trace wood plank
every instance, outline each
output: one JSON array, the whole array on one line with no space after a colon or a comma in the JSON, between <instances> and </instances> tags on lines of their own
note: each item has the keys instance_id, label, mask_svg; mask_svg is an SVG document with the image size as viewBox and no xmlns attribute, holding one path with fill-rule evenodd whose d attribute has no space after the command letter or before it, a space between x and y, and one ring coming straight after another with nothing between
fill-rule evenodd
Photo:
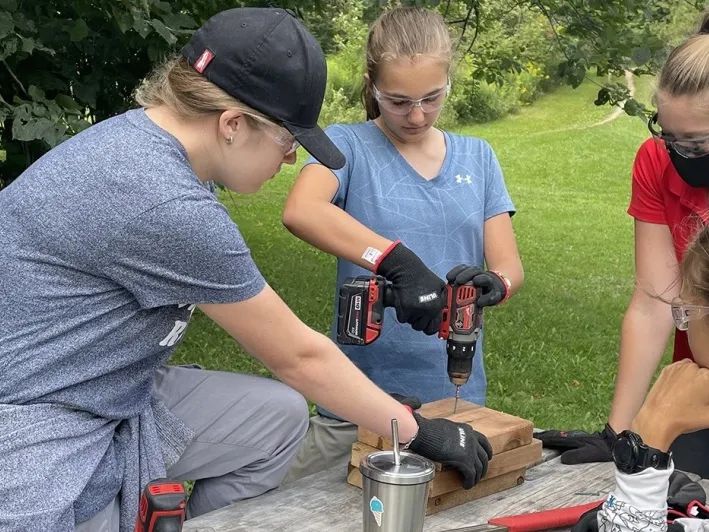
<instances>
[{"instance_id":1,"label":"wood plank","mask_svg":"<svg viewBox=\"0 0 709 532\"><path fill-rule=\"evenodd\" d=\"M520 485L524 482L525 467L515 471L511 471L502 475L482 481L469 490L460 489L449 493L444 493L435 497L429 497L427 505L426 515L431 515L480 498L507 490Z\"/></svg>"},{"instance_id":2,"label":"wood plank","mask_svg":"<svg viewBox=\"0 0 709 532\"><path fill-rule=\"evenodd\" d=\"M469 490L463 490L460 486L460 480L456 481L458 489L445 493L440 493L433 495L434 482L431 483L427 505L426 515L430 515L456 506L477 499L520 485L524 482L525 468L521 468L496 477L480 481L477 485ZM363 485L363 479L358 467L349 464L347 482L352 485L361 489Z\"/></svg>"},{"instance_id":3,"label":"wood plank","mask_svg":"<svg viewBox=\"0 0 709 532\"><path fill-rule=\"evenodd\" d=\"M485 479L491 479L515 471L524 470L542 461L542 446L541 441L535 439L531 444L495 455L490 461ZM462 489L462 478L457 470L450 468L443 468L440 463L434 462L436 470L435 476L431 484L430 495L432 497ZM361 442L354 442L352 449L350 466L358 468L362 459L369 454L379 450Z\"/></svg>"},{"instance_id":4,"label":"wood plank","mask_svg":"<svg viewBox=\"0 0 709 532\"><path fill-rule=\"evenodd\" d=\"M457 413L452 414L454 399L449 398L425 404L419 410L422 416L430 418L444 417L453 421L468 423L487 437L495 455L522 446L532 443L533 426L532 422L515 416L494 410L462 400L459 401ZM392 445L390 439L382 437L375 433L361 427L358 431L358 440L378 449L391 449Z\"/></svg>"}]
</instances>

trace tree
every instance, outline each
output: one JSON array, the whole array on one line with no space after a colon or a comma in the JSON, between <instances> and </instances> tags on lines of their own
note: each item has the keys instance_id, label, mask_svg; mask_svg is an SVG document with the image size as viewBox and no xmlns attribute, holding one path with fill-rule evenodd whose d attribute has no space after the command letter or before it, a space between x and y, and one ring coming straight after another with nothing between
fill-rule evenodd
<instances>
[{"instance_id":1,"label":"tree","mask_svg":"<svg viewBox=\"0 0 709 532\"><path fill-rule=\"evenodd\" d=\"M235 1L223 0L0 0L0 188L7 184L47 150L91 124L130 108L132 91L152 65L179 48L199 25L218 10L240 6L263 6L273 3L268 0ZM542 14L548 23L547 31L564 55L558 65L559 76L567 83L576 87L589 72L619 74L628 69L638 74L655 72L665 55L669 36L677 32L678 20L695 16L703 7L703 2L693 0L402 0L404 4L414 4L439 9L460 36L459 50L471 53L475 75L499 83L505 83L504 72L525 69L525 43L508 46L495 46L497 35L505 35L508 43L514 40L530 9ZM337 31L350 31L352 23L342 24L348 15L346 0L314 0L307 2L288 0L279 3L296 11L321 41L326 52L335 51L348 38ZM358 0L357 18L364 28L392 1ZM616 103L627 99L626 87L609 82L599 89L597 104ZM640 115L646 110L634 100L626 100L625 111ZM493 38L479 39L487 30Z\"/></svg>"},{"instance_id":2,"label":"tree","mask_svg":"<svg viewBox=\"0 0 709 532\"><path fill-rule=\"evenodd\" d=\"M152 65L178 49L201 23L220 10L241 5L269 5L267 1L236 2L225 0L45 0L40 1L0 0L0 150L5 151L5 160L0 163L0 188L7 184L47 150L93 123L126 110L131 106L131 95L137 84L149 71ZM321 7L318 2L311 2L315 8ZM293 8L299 2L292 0Z\"/></svg>"}]
</instances>

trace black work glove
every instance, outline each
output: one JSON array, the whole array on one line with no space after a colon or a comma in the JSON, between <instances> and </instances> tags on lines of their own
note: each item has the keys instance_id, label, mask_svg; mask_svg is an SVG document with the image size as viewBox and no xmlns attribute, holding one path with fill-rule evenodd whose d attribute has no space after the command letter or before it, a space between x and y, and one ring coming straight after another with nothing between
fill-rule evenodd
<instances>
[{"instance_id":1,"label":"black work glove","mask_svg":"<svg viewBox=\"0 0 709 532\"><path fill-rule=\"evenodd\" d=\"M561 451L561 462L567 465L594 462L607 462L612 461L612 447L618 435L607 423L600 433L589 433L582 431L565 431L551 430L535 433L534 437L542 441L543 447Z\"/></svg>"},{"instance_id":2,"label":"black work glove","mask_svg":"<svg viewBox=\"0 0 709 532\"><path fill-rule=\"evenodd\" d=\"M482 307L497 305L506 299L508 295L508 286L499 274L491 271L484 271L476 267L464 265L459 265L450 270L446 276L447 280L451 283L458 284L464 284L472 281L473 286L479 290L479 295L476 302L477 306Z\"/></svg>"},{"instance_id":3,"label":"black work glove","mask_svg":"<svg viewBox=\"0 0 709 532\"><path fill-rule=\"evenodd\" d=\"M402 404L409 407L414 410L421 408L422 404L419 398L414 396L407 396L393 392L388 395Z\"/></svg>"},{"instance_id":4,"label":"black work glove","mask_svg":"<svg viewBox=\"0 0 709 532\"><path fill-rule=\"evenodd\" d=\"M394 306L398 320L403 323L409 323L413 329L432 335L438 332L441 320L442 310L445 303L444 298L445 283L435 274L424 265L417 255L400 243L397 243L384 257L378 265L376 273L385 277L392 285Z\"/></svg>"},{"instance_id":5,"label":"black work glove","mask_svg":"<svg viewBox=\"0 0 709 532\"><path fill-rule=\"evenodd\" d=\"M689 504L694 501L699 501L702 505L706 505L706 493L702 485L694 481L687 475L680 471L674 471L671 475L669 481L667 504L670 509L680 512L685 515L690 516L687 511ZM705 518L701 514L695 517Z\"/></svg>"},{"instance_id":6,"label":"black work glove","mask_svg":"<svg viewBox=\"0 0 709 532\"><path fill-rule=\"evenodd\" d=\"M486 437L482 434L472 429L470 425L463 423L457 423L444 418L427 419L414 412L414 416L419 426L418 433L409 446L412 451L432 460L455 468L463 475L463 489L470 489L487 473L488 462L492 457L492 449Z\"/></svg>"},{"instance_id":7,"label":"black work glove","mask_svg":"<svg viewBox=\"0 0 709 532\"><path fill-rule=\"evenodd\" d=\"M597 515L605 501L582 514L578 522L571 528L571 532L598 532L599 528L597 519Z\"/></svg>"}]
</instances>

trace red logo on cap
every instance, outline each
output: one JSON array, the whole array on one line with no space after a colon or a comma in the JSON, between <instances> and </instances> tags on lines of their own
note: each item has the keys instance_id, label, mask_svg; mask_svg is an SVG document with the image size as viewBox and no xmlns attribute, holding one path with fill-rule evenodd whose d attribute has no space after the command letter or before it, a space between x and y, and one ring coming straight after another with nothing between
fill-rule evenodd
<instances>
[{"instance_id":1,"label":"red logo on cap","mask_svg":"<svg viewBox=\"0 0 709 532\"><path fill-rule=\"evenodd\" d=\"M201 74L209 64L216 55L210 50L206 48L194 64L194 69Z\"/></svg>"}]
</instances>

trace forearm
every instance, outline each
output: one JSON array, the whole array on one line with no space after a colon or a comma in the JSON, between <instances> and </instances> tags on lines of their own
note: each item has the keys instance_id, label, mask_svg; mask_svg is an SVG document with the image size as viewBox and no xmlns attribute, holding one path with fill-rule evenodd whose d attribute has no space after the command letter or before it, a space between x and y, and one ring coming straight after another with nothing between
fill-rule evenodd
<instances>
[{"instance_id":1,"label":"forearm","mask_svg":"<svg viewBox=\"0 0 709 532\"><path fill-rule=\"evenodd\" d=\"M341 417L382 435L389 435L391 431L391 419L396 418L399 422L399 434L402 442L410 441L417 429L417 424L408 408L392 398L373 383L325 336L312 331L313 338L305 350L292 357L292 363L273 370L278 377L313 401Z\"/></svg>"},{"instance_id":2,"label":"forearm","mask_svg":"<svg viewBox=\"0 0 709 532\"><path fill-rule=\"evenodd\" d=\"M378 252L383 252L391 245L392 241L379 235L361 223L346 212L335 205L321 201L307 201L300 199L297 205L287 205L283 218L283 222L287 229L299 238L330 254L343 258L372 271Z\"/></svg>"},{"instance_id":3,"label":"forearm","mask_svg":"<svg viewBox=\"0 0 709 532\"><path fill-rule=\"evenodd\" d=\"M619 362L611 413L609 419L610 424L617 433L629 427L632 420L642 404L652 377L660 361L672 328L668 309L658 309L654 311L644 312L630 306L625 315L622 328Z\"/></svg>"}]
</instances>

